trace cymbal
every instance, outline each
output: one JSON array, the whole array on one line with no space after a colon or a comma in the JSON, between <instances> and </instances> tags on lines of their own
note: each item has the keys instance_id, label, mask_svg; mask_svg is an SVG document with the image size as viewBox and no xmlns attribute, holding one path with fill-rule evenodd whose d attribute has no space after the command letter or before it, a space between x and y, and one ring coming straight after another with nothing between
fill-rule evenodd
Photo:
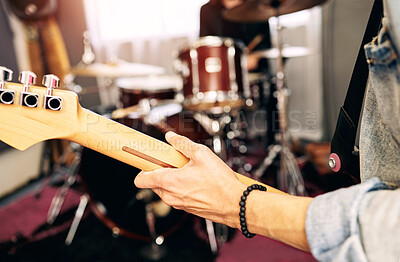
<instances>
[{"instance_id":1,"label":"cymbal","mask_svg":"<svg viewBox=\"0 0 400 262\"><path fill-rule=\"evenodd\" d=\"M282 57L285 58L290 58L303 57L311 54L311 50L309 48L297 46L289 46L287 47L283 47L282 50ZM262 50L258 50L251 53L252 54L256 56L261 58L276 59L278 58L279 52L278 48L272 48L270 49Z\"/></svg>"},{"instance_id":2,"label":"cymbal","mask_svg":"<svg viewBox=\"0 0 400 262\"><path fill-rule=\"evenodd\" d=\"M235 7L224 12L223 16L228 20L235 22L242 22L246 23L259 22L266 22L269 18L274 16L287 14L310 8L315 6L321 4L327 0L274 0L249 0ZM279 4L278 14L273 6L275 2Z\"/></svg>"},{"instance_id":3,"label":"cymbal","mask_svg":"<svg viewBox=\"0 0 400 262\"><path fill-rule=\"evenodd\" d=\"M104 77L113 78L135 76L162 75L166 72L165 68L152 65L143 64L137 63L121 62L116 64L96 63L88 65L79 65L71 68L71 74L76 76L97 77Z\"/></svg>"}]
</instances>

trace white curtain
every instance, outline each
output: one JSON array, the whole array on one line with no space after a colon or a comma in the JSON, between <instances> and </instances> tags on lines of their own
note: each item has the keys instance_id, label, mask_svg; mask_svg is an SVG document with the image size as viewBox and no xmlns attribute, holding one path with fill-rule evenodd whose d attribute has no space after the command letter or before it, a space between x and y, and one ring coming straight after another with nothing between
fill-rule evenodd
<instances>
[{"instance_id":1,"label":"white curtain","mask_svg":"<svg viewBox=\"0 0 400 262\"><path fill-rule=\"evenodd\" d=\"M165 67L169 73L171 73L173 53L179 49L183 44L198 37L199 27L199 19L200 7L208 0L139 0L85 0L85 7L88 27L91 33L93 45L98 54L98 56L104 63L115 57L133 62L151 64Z\"/></svg>"}]
</instances>

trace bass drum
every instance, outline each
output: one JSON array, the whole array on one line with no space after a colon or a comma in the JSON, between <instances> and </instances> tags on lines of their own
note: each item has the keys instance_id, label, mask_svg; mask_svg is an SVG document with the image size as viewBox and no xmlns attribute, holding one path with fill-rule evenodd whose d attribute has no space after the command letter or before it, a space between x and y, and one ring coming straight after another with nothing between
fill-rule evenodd
<instances>
[{"instance_id":1,"label":"bass drum","mask_svg":"<svg viewBox=\"0 0 400 262\"><path fill-rule=\"evenodd\" d=\"M167 237L179 228L188 216L186 212L174 209L165 204L150 190L137 189L133 182L135 177L141 170L86 148L82 151L82 158L79 173L85 189L90 197L92 209L97 217L117 235L121 235L145 242L152 242L157 236ZM158 110L163 113L151 112L151 117L129 117L115 120L121 123L163 141L165 133L170 130L186 136L197 142L206 143L209 137L199 123L194 120L192 112L184 112L179 104L173 104ZM153 124L148 124L150 119Z\"/></svg>"}]
</instances>

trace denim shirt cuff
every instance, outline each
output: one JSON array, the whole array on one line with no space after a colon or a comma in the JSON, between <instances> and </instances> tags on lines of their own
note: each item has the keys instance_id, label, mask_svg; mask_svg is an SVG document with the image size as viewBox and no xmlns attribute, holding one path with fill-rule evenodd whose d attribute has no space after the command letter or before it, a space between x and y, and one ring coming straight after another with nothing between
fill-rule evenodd
<instances>
[{"instance_id":1,"label":"denim shirt cuff","mask_svg":"<svg viewBox=\"0 0 400 262\"><path fill-rule=\"evenodd\" d=\"M377 178L373 178L365 182L355 186L338 190L318 196L311 202L307 211L306 222L306 233L311 251L314 257L320 261L331 261L345 259L350 259L356 257L355 261L361 261L359 257L364 257L361 239L359 235L358 216L360 205L366 194L371 191L385 189L388 187Z\"/></svg>"}]
</instances>

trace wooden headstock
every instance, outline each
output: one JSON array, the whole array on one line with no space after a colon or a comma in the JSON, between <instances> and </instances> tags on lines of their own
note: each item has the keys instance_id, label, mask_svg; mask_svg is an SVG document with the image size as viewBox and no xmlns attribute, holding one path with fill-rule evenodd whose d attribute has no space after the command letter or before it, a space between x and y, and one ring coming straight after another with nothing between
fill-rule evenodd
<instances>
[{"instance_id":1,"label":"wooden headstock","mask_svg":"<svg viewBox=\"0 0 400 262\"><path fill-rule=\"evenodd\" d=\"M38 142L51 139L68 137L76 131L78 127L78 113L80 107L76 93L64 90L48 90L49 88L37 86L29 86L26 91L26 85L6 82L0 78L2 82L0 92L0 140L20 150L24 150ZM49 91L52 97L58 98L58 101L54 100L49 101ZM45 101L50 104L54 105L49 107L45 105ZM9 101L13 95L13 101ZM35 105L35 99L37 99L37 105ZM57 105L61 102L60 107Z\"/></svg>"}]
</instances>

